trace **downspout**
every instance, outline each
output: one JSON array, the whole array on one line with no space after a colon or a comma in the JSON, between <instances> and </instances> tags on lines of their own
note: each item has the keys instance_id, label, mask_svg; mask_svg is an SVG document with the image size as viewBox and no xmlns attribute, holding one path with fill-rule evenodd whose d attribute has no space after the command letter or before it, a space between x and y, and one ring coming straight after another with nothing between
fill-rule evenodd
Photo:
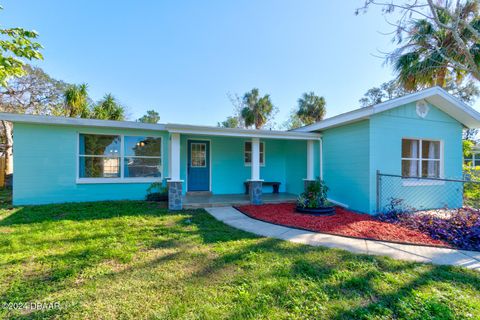
<instances>
[{"instance_id":1,"label":"downspout","mask_svg":"<svg viewBox=\"0 0 480 320\"><path fill-rule=\"evenodd\" d=\"M320 175L320 179L323 180L323 140L320 136L319 141L319 154L320 152L319 159L319 163L320 167L319 169Z\"/></svg>"}]
</instances>

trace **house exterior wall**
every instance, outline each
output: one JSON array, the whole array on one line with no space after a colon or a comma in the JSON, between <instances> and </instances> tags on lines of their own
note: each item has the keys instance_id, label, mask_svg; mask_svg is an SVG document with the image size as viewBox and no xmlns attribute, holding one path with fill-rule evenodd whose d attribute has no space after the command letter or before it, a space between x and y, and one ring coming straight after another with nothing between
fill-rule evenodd
<instances>
[{"instance_id":1,"label":"house exterior wall","mask_svg":"<svg viewBox=\"0 0 480 320\"><path fill-rule=\"evenodd\" d=\"M462 178L462 124L431 104L425 119L417 116L415 103L410 103L372 116L368 119L329 129L323 130L323 177L329 188L329 198L360 212L372 213L376 212L376 171L387 174L401 175L401 144L403 138L441 140L443 148L443 176L447 178ZM168 178L170 134L166 131L159 131L37 124L14 123L14 162L13 201L14 205L108 200L143 199L150 182L77 183L78 133L153 136L162 136L162 168L163 178ZM233 194L244 193L244 182L251 177L251 167L244 163L244 143L251 138L189 135L180 134L180 174L184 194L187 190L188 180L187 172L188 140L210 140L211 164L211 191L215 194ZM280 191L298 194L304 191L303 179L307 177L307 140L259 139L265 146L265 165L260 167L260 178L266 181L277 181L281 182ZM413 186L397 185L394 190L402 190L395 195L381 191L382 203L393 196L407 199L406 205L419 209L449 206L458 208L462 203L462 190L458 184L437 184L433 185ZM320 177L320 142L314 141L314 177ZM264 187L265 194L272 192L271 187ZM409 199L414 199L415 203L408 203ZM421 193L422 197L413 197Z\"/></svg>"},{"instance_id":2,"label":"house exterior wall","mask_svg":"<svg viewBox=\"0 0 480 320\"><path fill-rule=\"evenodd\" d=\"M304 180L307 176L307 141L286 141L285 144L286 164L285 168L286 172L286 192L296 194L301 194L304 190ZM314 178L320 178L320 141L314 141Z\"/></svg>"},{"instance_id":3,"label":"house exterior wall","mask_svg":"<svg viewBox=\"0 0 480 320\"><path fill-rule=\"evenodd\" d=\"M139 130L79 127L69 126L57 126L37 124L30 124L14 123L14 167L13 200L14 205L89 201L135 199L144 199L149 183L116 183L76 184L77 175L78 133L118 134L131 135L162 136L163 159L163 176L166 177L168 170L168 133Z\"/></svg>"},{"instance_id":4,"label":"house exterior wall","mask_svg":"<svg viewBox=\"0 0 480 320\"><path fill-rule=\"evenodd\" d=\"M110 200L143 200L151 183L116 182L108 183L77 183L78 133L154 136L162 136L162 179L168 177L170 134L166 131L159 131L51 125L15 123L13 203L17 205ZM225 194L244 193L244 182L250 178L252 168L244 164L244 142L252 140L248 138L182 135L180 141L181 179L185 181L182 185L184 195L187 189L187 143L189 139L210 141L211 155L211 191L215 194ZM280 192L299 193L303 191L303 180L306 175L306 141L289 141L273 139L261 139L265 144L265 165L260 167L260 177L266 181L281 181ZM319 176L319 150L317 141L315 145L315 174ZM272 186L264 187L264 192L272 193Z\"/></svg>"},{"instance_id":5,"label":"house exterior wall","mask_svg":"<svg viewBox=\"0 0 480 320\"><path fill-rule=\"evenodd\" d=\"M457 121L429 103L429 111L425 118L419 117L416 112L416 103L411 103L400 107L374 115L370 120L371 161L370 174L370 207L368 212L374 212L376 208L376 170L388 174L401 175L401 144L403 138L440 140L443 147L444 171L442 175L446 178L454 178L458 179L462 177L462 132L463 126ZM406 205L418 209L425 209L443 207L458 207L462 205L462 191L458 183L447 183L438 185L404 186L401 179L385 178L381 190L382 203L388 202L393 197L404 199Z\"/></svg>"},{"instance_id":6,"label":"house exterior wall","mask_svg":"<svg viewBox=\"0 0 480 320\"><path fill-rule=\"evenodd\" d=\"M346 205L351 209L363 212L369 212L370 187L369 183L370 171L370 137L369 120L362 121L326 130L322 132L323 146L323 168L324 180L329 188L328 197L330 199Z\"/></svg>"},{"instance_id":7,"label":"house exterior wall","mask_svg":"<svg viewBox=\"0 0 480 320\"><path fill-rule=\"evenodd\" d=\"M186 135L181 135L181 179L185 181L182 192L187 193L188 180L187 169L188 149L188 140L205 140L210 141L211 163L211 191L215 194L232 194L245 193L244 182L251 178L251 167L244 164L244 143L252 140L248 138L229 137ZM259 139L265 145L265 164L260 166L260 178L266 181L277 181L281 183L279 191L297 194L303 192L303 180L306 176L306 141L289 141L274 139ZM315 173L319 174L319 145L316 141L315 154ZM272 186L263 187L263 193L272 193Z\"/></svg>"},{"instance_id":8,"label":"house exterior wall","mask_svg":"<svg viewBox=\"0 0 480 320\"><path fill-rule=\"evenodd\" d=\"M391 110L376 114L365 120L323 131L324 169L324 179L329 189L329 198L347 205L351 209L367 213L375 213L377 205L376 173L378 169L383 174L401 175L402 138L440 140L443 150L443 177L448 178L454 178L458 179L462 177L462 124L429 103L429 111L426 117L422 118L416 114L416 103L410 103ZM403 199L403 206L418 209L425 209L445 207L458 207L462 205L462 189L459 183L429 183L422 185L406 185L402 179L385 177L381 180L379 197L382 204L388 203L392 198Z\"/></svg>"}]
</instances>

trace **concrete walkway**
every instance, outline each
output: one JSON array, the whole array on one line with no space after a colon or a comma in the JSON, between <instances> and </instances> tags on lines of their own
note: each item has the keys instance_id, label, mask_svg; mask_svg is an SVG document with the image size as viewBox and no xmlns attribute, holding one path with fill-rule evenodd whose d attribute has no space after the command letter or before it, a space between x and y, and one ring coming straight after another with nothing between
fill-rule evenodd
<instances>
[{"instance_id":1,"label":"concrete walkway","mask_svg":"<svg viewBox=\"0 0 480 320\"><path fill-rule=\"evenodd\" d=\"M237 210L231 207L213 207L204 209L217 219L232 227L253 233L262 236L270 237L308 245L343 249L354 253L386 256L402 260L448 265L460 266L480 271L480 252L431 247L390 243L386 242L356 239L307 231L271 224L253 219L243 214Z\"/></svg>"}]
</instances>

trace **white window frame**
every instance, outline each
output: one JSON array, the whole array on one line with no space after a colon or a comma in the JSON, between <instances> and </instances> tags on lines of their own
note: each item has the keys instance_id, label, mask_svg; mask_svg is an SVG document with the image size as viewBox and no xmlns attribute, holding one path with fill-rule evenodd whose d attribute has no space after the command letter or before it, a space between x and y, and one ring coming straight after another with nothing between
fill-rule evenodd
<instances>
[{"instance_id":1,"label":"white window frame","mask_svg":"<svg viewBox=\"0 0 480 320\"><path fill-rule=\"evenodd\" d=\"M262 146L263 144L263 162L260 162L260 166L263 167L265 167L266 159L266 146L264 141L261 141L259 142ZM244 141L244 145L243 154L244 165L248 167L251 167L251 162L246 162L245 159L245 154L247 153L246 148L246 144L249 143L253 143L250 141ZM262 153L260 150L261 150L259 146L259 152L260 153ZM252 151L249 151L249 153L252 153Z\"/></svg>"},{"instance_id":2,"label":"white window frame","mask_svg":"<svg viewBox=\"0 0 480 320\"><path fill-rule=\"evenodd\" d=\"M423 160L430 160L439 161L439 177L433 178L430 180L426 177L406 177L402 179L402 186L421 186L440 185L444 185L446 181L432 180L435 179L440 179L444 178L444 145L443 140L426 138L402 137L401 141L403 145L403 140L415 140L419 141L419 154L418 158L403 158L401 149L401 158L400 165L402 169L403 160L414 160L419 161L419 173L421 176L422 170ZM439 142L440 154L438 160L430 159L424 159L422 153L422 145L423 141Z\"/></svg>"},{"instance_id":3,"label":"white window frame","mask_svg":"<svg viewBox=\"0 0 480 320\"><path fill-rule=\"evenodd\" d=\"M146 135L142 134L123 134L107 133L85 132L77 132L76 161L76 184L94 184L117 183L150 183L162 181L164 175L163 166L164 163L163 150L164 137L160 135L150 134ZM116 178L80 178L80 156L85 156L80 154L80 134L89 135L103 135L120 136L120 177ZM125 157L130 158L125 155L125 136L132 137L149 137L160 138L160 167L161 177L125 177L124 173ZM159 158L152 156L131 156L129 157L142 158ZM97 156L100 157L104 157L108 158L108 156Z\"/></svg>"}]
</instances>

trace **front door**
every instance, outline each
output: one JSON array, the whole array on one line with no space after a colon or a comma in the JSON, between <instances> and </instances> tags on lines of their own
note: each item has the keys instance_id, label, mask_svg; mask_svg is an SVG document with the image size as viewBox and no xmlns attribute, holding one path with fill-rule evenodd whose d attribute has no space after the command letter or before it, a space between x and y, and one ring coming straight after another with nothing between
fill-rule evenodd
<instances>
[{"instance_id":1,"label":"front door","mask_svg":"<svg viewBox=\"0 0 480 320\"><path fill-rule=\"evenodd\" d=\"M188 140L188 161L187 165L188 183L188 191L209 191L210 181L210 142L201 140Z\"/></svg>"}]
</instances>

